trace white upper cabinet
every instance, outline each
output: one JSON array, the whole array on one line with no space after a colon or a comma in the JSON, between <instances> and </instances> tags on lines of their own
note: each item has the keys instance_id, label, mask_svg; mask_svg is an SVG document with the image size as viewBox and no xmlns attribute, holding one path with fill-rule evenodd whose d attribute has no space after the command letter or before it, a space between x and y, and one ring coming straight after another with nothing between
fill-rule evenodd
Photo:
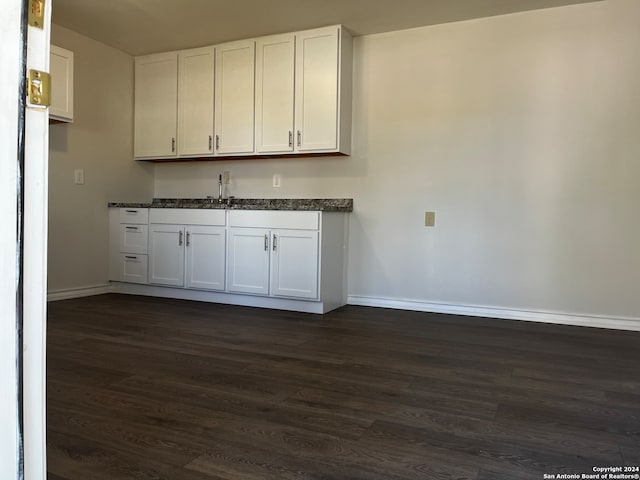
<instances>
[{"instance_id":1,"label":"white upper cabinet","mask_svg":"<svg viewBox=\"0 0 640 480\"><path fill-rule=\"evenodd\" d=\"M254 96L255 74L255 40L251 40L220 45L216 49L215 121L215 154L220 155L250 154L254 152Z\"/></svg>"},{"instance_id":2,"label":"white upper cabinet","mask_svg":"<svg viewBox=\"0 0 640 480\"><path fill-rule=\"evenodd\" d=\"M339 26L325 28L301 32L296 34L295 133L296 151L302 153L340 152L346 154L350 154L351 112L352 43L350 34Z\"/></svg>"},{"instance_id":3,"label":"white upper cabinet","mask_svg":"<svg viewBox=\"0 0 640 480\"><path fill-rule=\"evenodd\" d=\"M256 41L256 152L261 153L288 153L293 151L294 135L294 113L295 37L294 33L261 38Z\"/></svg>"},{"instance_id":4,"label":"white upper cabinet","mask_svg":"<svg viewBox=\"0 0 640 480\"><path fill-rule=\"evenodd\" d=\"M135 125L134 154L136 158L170 158L177 156L177 118L178 72L178 52L170 52L139 57L135 58Z\"/></svg>"},{"instance_id":5,"label":"white upper cabinet","mask_svg":"<svg viewBox=\"0 0 640 480\"><path fill-rule=\"evenodd\" d=\"M214 47L201 48L179 52L178 107L178 156L202 156L213 155L214 115L214 89L215 51Z\"/></svg>"},{"instance_id":6,"label":"white upper cabinet","mask_svg":"<svg viewBox=\"0 0 640 480\"><path fill-rule=\"evenodd\" d=\"M203 48L136 57L135 104L135 158L156 159L264 155L313 154L351 154L352 38L340 25L324 28L242 41Z\"/></svg>"},{"instance_id":7,"label":"white upper cabinet","mask_svg":"<svg viewBox=\"0 0 640 480\"><path fill-rule=\"evenodd\" d=\"M51 119L66 122L73 122L73 91L74 85L73 78L74 70L73 66L74 62L74 55L71 51L51 45L50 50L50 70L52 86L51 87L51 104L49 112Z\"/></svg>"}]
</instances>

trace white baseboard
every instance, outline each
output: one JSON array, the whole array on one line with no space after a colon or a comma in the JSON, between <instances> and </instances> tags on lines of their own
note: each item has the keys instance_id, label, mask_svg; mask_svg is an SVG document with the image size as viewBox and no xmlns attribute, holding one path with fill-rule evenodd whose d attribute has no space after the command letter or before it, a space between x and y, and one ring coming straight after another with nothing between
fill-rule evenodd
<instances>
[{"instance_id":1,"label":"white baseboard","mask_svg":"<svg viewBox=\"0 0 640 480\"><path fill-rule=\"evenodd\" d=\"M640 331L640 318L624 317L609 317L594 315L585 315L512 309L480 306L436 303L411 300L380 298L352 295L348 295L348 305L366 306L447 314L528 321L578 326L594 327L621 330Z\"/></svg>"},{"instance_id":2,"label":"white baseboard","mask_svg":"<svg viewBox=\"0 0 640 480\"><path fill-rule=\"evenodd\" d=\"M48 292L47 299L48 302L70 299L105 294L114 291L111 285L106 284L104 285L89 286L70 289L56 290Z\"/></svg>"}]
</instances>

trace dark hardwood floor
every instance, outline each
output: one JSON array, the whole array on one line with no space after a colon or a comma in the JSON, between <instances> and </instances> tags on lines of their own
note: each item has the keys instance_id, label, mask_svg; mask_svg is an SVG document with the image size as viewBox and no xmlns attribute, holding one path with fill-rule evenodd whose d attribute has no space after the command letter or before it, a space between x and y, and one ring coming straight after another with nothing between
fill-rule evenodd
<instances>
[{"instance_id":1,"label":"dark hardwood floor","mask_svg":"<svg viewBox=\"0 0 640 480\"><path fill-rule=\"evenodd\" d=\"M164 479L169 480L273 479L342 480L469 479L473 480L542 479L544 474L591 473L594 466L640 465L640 333L440 315L349 306L323 316L183 301L118 295L104 295L49 304L48 347L48 464L50 480Z\"/></svg>"}]
</instances>

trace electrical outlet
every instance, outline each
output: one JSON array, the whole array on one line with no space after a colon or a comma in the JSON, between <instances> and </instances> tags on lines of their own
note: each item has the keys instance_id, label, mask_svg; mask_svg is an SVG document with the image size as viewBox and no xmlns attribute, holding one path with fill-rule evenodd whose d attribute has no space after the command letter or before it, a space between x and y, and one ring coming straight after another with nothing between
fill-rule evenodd
<instances>
[{"instance_id":1,"label":"electrical outlet","mask_svg":"<svg viewBox=\"0 0 640 480\"><path fill-rule=\"evenodd\" d=\"M223 184L228 185L230 182L230 171L224 171L223 174Z\"/></svg>"},{"instance_id":2,"label":"electrical outlet","mask_svg":"<svg viewBox=\"0 0 640 480\"><path fill-rule=\"evenodd\" d=\"M426 213L425 211L425 216L424 225L428 227L434 227L435 225L435 212L433 212L427 211Z\"/></svg>"},{"instance_id":3,"label":"electrical outlet","mask_svg":"<svg viewBox=\"0 0 640 480\"><path fill-rule=\"evenodd\" d=\"M274 174L273 177L273 187L279 188L281 185L281 174Z\"/></svg>"},{"instance_id":4,"label":"electrical outlet","mask_svg":"<svg viewBox=\"0 0 640 480\"><path fill-rule=\"evenodd\" d=\"M84 170L82 169L77 169L75 170L74 171L74 183L79 185L83 185L85 183L84 176Z\"/></svg>"}]
</instances>

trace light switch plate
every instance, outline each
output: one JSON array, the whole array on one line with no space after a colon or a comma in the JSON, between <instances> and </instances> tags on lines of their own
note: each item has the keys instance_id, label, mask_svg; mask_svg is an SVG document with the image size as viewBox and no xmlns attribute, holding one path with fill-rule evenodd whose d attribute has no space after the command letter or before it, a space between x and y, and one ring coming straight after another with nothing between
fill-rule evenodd
<instances>
[{"instance_id":1,"label":"light switch plate","mask_svg":"<svg viewBox=\"0 0 640 480\"><path fill-rule=\"evenodd\" d=\"M279 188L281 185L281 175L279 174L274 174L273 177L273 187Z\"/></svg>"},{"instance_id":2,"label":"light switch plate","mask_svg":"<svg viewBox=\"0 0 640 480\"><path fill-rule=\"evenodd\" d=\"M82 169L78 169L74 170L74 180L75 184L79 185L83 185L85 183L84 174L84 170Z\"/></svg>"},{"instance_id":3,"label":"light switch plate","mask_svg":"<svg viewBox=\"0 0 640 480\"><path fill-rule=\"evenodd\" d=\"M425 218L424 225L428 227L434 227L435 225L435 212L434 212L429 211L425 212Z\"/></svg>"}]
</instances>

